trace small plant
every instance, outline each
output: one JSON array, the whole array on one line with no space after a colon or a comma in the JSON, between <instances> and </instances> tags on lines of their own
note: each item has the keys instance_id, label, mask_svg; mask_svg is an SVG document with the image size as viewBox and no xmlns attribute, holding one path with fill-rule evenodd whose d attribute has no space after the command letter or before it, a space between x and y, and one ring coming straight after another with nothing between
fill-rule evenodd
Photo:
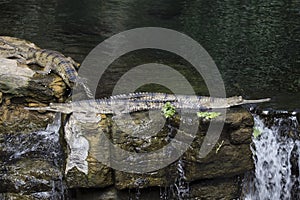
<instances>
[{"instance_id":1,"label":"small plant","mask_svg":"<svg viewBox=\"0 0 300 200\"><path fill-rule=\"evenodd\" d=\"M215 153L217 154L223 145L224 144L224 140L223 139L221 143L217 143L217 147Z\"/></svg>"},{"instance_id":2,"label":"small plant","mask_svg":"<svg viewBox=\"0 0 300 200\"><path fill-rule=\"evenodd\" d=\"M259 129L255 128L254 127L253 135L255 139L261 135L262 133Z\"/></svg>"},{"instance_id":3,"label":"small plant","mask_svg":"<svg viewBox=\"0 0 300 200\"><path fill-rule=\"evenodd\" d=\"M217 112L197 112L197 116L200 118L209 119L207 120L212 119L213 119L221 115L221 113Z\"/></svg>"},{"instance_id":4,"label":"small plant","mask_svg":"<svg viewBox=\"0 0 300 200\"><path fill-rule=\"evenodd\" d=\"M175 115L176 111L174 106L169 102L166 102L163 107L162 109L163 115L164 113L165 118L171 118Z\"/></svg>"}]
</instances>

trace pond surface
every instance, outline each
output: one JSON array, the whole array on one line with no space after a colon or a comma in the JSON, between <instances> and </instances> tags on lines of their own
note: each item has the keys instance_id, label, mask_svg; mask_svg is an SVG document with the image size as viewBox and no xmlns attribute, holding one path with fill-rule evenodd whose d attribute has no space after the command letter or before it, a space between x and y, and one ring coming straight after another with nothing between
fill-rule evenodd
<instances>
[{"instance_id":1,"label":"pond surface","mask_svg":"<svg viewBox=\"0 0 300 200\"><path fill-rule=\"evenodd\" d=\"M273 101L265 106L277 109L294 110L300 108L300 2L296 0L273 0L244 2L233 0L216 1L192 0L125 0L92 0L88 1L74 0L0 0L0 35L7 35L27 39L41 47L59 51L81 62L93 48L105 39L115 34L132 28L152 26L169 28L185 33L197 41L205 48L215 61L224 79L227 95L242 95L248 98L258 98L271 97ZM160 62L173 67L186 76L192 84L199 95L207 95L207 91L203 81L193 75L193 68L182 59L169 53L151 50L147 51L143 50L127 54L116 61L106 75L99 81L98 97L110 95L114 85L123 74L132 67L141 64L151 62ZM164 91L164 89L155 85L151 85L140 90Z\"/></svg>"}]
</instances>

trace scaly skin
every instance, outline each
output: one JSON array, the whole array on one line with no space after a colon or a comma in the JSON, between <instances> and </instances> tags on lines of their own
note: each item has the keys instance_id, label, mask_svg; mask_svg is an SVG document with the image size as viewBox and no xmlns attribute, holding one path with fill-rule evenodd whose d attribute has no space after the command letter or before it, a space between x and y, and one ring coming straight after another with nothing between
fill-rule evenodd
<instances>
[{"instance_id":1,"label":"scaly skin","mask_svg":"<svg viewBox=\"0 0 300 200\"><path fill-rule=\"evenodd\" d=\"M37 49L41 49L40 48L33 44L25 40L22 40L17 38L5 36L0 36L0 57L9 58L17 58L22 59L24 60L28 50L31 48Z\"/></svg>"},{"instance_id":2,"label":"scaly skin","mask_svg":"<svg viewBox=\"0 0 300 200\"><path fill-rule=\"evenodd\" d=\"M12 48L4 48L0 46L0 57L3 58L15 57L17 54L16 55L16 50Z\"/></svg>"},{"instance_id":3,"label":"scaly skin","mask_svg":"<svg viewBox=\"0 0 300 200\"><path fill-rule=\"evenodd\" d=\"M26 59L26 64L30 64L32 63L37 64L41 66L45 66L44 70L42 71L38 71L38 73L45 74L49 73L52 70L60 76L67 85L71 88L76 84L80 84L84 89L88 97L93 98L92 92L90 90L86 85L84 79L80 78L74 66L80 66L76 62L69 57L66 57L62 54L56 51L49 50L45 49L38 49L30 48L27 52L27 54L23 54L23 55Z\"/></svg>"},{"instance_id":4,"label":"scaly skin","mask_svg":"<svg viewBox=\"0 0 300 200\"><path fill-rule=\"evenodd\" d=\"M2 40L0 38L0 57L3 58L9 58L14 57L19 58L23 58L21 54L18 51L18 49L10 45L9 45Z\"/></svg>"},{"instance_id":5,"label":"scaly skin","mask_svg":"<svg viewBox=\"0 0 300 200\"><path fill-rule=\"evenodd\" d=\"M26 64L37 64L41 66L45 66L44 70L42 71L38 71L38 73L40 73L44 74L49 73L51 69L52 70L60 76L69 87L72 87L74 83L79 82L81 81L75 68L74 69L75 62L71 59L66 57L62 54L56 51L49 50L43 49L38 49L30 48L27 53L28 54L23 55L26 59Z\"/></svg>"},{"instance_id":6,"label":"scaly skin","mask_svg":"<svg viewBox=\"0 0 300 200\"><path fill-rule=\"evenodd\" d=\"M166 102L170 102L175 108L180 109L208 110L216 108L228 108L234 106L251 103L259 103L266 102L270 100L269 98L265 99L253 100L244 100L241 96L237 96L226 98L218 98L198 96L186 95L178 95L158 93L133 93L126 95L117 95L106 99L88 100L79 101L68 103L50 103L50 105L46 107L26 107L26 109L31 110L42 110L58 112L64 113L68 114L73 112L82 113L112 114L113 113L127 113L139 111L144 110L151 110L160 109L164 106Z\"/></svg>"},{"instance_id":7,"label":"scaly skin","mask_svg":"<svg viewBox=\"0 0 300 200\"><path fill-rule=\"evenodd\" d=\"M6 57L4 58L14 57L19 58L20 63L33 64L37 64L45 68L41 71L37 71L37 73L44 74L48 74L51 70L58 74L71 89L75 84L80 84L84 89L88 97L93 98L92 93L86 85L84 80L79 77L75 67L78 68L79 64L69 57L66 57L62 54L56 51L48 50L47 49L33 48L29 46L23 45L16 45L0 37L0 57Z\"/></svg>"},{"instance_id":8,"label":"scaly skin","mask_svg":"<svg viewBox=\"0 0 300 200\"><path fill-rule=\"evenodd\" d=\"M71 86L70 82L74 82L78 75L75 69L79 67L79 64L75 62L72 58L66 57L62 54L56 51L49 50L45 49L41 49L36 46L33 49L34 44L30 43L28 45L25 41L19 45L12 43L18 41L18 38L7 37L5 36L0 36L0 57L6 57L4 58L15 57L20 58L25 60L26 64L38 64L43 67L45 67L44 72L40 71L40 73L45 73L51 70L55 71L57 73L62 76L63 71L65 73L69 72L69 75L65 75L73 80L67 81L69 80L64 80L68 86ZM57 69L60 68L64 68L64 67L68 68L65 70Z\"/></svg>"}]
</instances>

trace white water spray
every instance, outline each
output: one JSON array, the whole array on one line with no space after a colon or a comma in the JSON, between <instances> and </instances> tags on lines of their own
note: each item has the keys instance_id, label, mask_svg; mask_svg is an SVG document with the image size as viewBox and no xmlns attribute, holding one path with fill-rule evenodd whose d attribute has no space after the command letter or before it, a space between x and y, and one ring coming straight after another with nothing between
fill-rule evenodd
<instances>
[{"instance_id":1,"label":"white water spray","mask_svg":"<svg viewBox=\"0 0 300 200\"><path fill-rule=\"evenodd\" d=\"M189 197L190 189L189 184L186 180L185 174L183 161L180 158L177 165L178 175L178 176L174 184L175 190L175 196L180 200L181 200L185 199Z\"/></svg>"},{"instance_id":2,"label":"white water spray","mask_svg":"<svg viewBox=\"0 0 300 200\"><path fill-rule=\"evenodd\" d=\"M280 127L288 121L290 124L290 130L298 125L296 117L292 116L287 119L275 119L273 127L268 128L258 116L255 116L255 128L262 134L253 140L253 145L252 149L255 165L255 176L253 182L251 183L253 187L248 187L248 193L245 197L246 200L287 200L294 199L292 190L295 190L295 184L299 184L300 178L295 176L292 172L292 166L291 159L294 151L294 154L298 160L298 169L300 165L300 141L287 137L288 133L288 129L283 131ZM296 191L300 189L296 187Z\"/></svg>"}]
</instances>

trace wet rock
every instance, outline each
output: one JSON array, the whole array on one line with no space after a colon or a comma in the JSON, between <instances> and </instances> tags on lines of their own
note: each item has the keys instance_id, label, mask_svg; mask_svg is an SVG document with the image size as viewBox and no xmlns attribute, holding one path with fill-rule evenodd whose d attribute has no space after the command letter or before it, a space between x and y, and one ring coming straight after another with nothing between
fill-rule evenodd
<instances>
[{"instance_id":1,"label":"wet rock","mask_svg":"<svg viewBox=\"0 0 300 200\"><path fill-rule=\"evenodd\" d=\"M7 192L20 193L20 192L29 194L35 192L52 191L55 186L55 182L62 182L61 174L59 169L53 167L51 163L46 162L42 160L34 160L22 159L17 162L11 164L7 164L1 167L1 171L5 171L6 173L1 175L1 187L0 192Z\"/></svg>"},{"instance_id":2,"label":"wet rock","mask_svg":"<svg viewBox=\"0 0 300 200\"><path fill-rule=\"evenodd\" d=\"M203 144L205 134L200 132L194 141L191 146L183 156L186 166L185 166L187 181L192 181L204 179L209 179L223 177L231 177L242 174L254 168L252 157L252 153L250 149L250 144L252 135L253 121L251 114L245 110L240 108L238 109L228 109L224 128L216 144L208 154L203 158L199 156L200 149Z\"/></svg>"},{"instance_id":3,"label":"wet rock","mask_svg":"<svg viewBox=\"0 0 300 200\"><path fill-rule=\"evenodd\" d=\"M230 134L230 142L233 144L250 144L252 141L253 128L247 127L245 128L241 128L237 130L233 130Z\"/></svg>"},{"instance_id":4,"label":"wet rock","mask_svg":"<svg viewBox=\"0 0 300 200\"><path fill-rule=\"evenodd\" d=\"M253 127L254 124L254 120L250 113L247 110L239 108L232 108L227 112L226 117L226 122L225 120L226 125L228 125L232 128L238 129L244 127Z\"/></svg>"},{"instance_id":5,"label":"wet rock","mask_svg":"<svg viewBox=\"0 0 300 200\"><path fill-rule=\"evenodd\" d=\"M77 199L98 200L125 200L132 199L151 200L162 199L164 191L167 188L159 188L157 187L153 188L141 189L135 188L137 189L116 190L116 188L112 187L108 187L110 188L105 188L100 190L98 189L85 189L73 191L72 199ZM167 197L167 191L166 193L165 197L166 195ZM171 200L171 198L167 198L169 199ZM175 197L174 200L176 199Z\"/></svg>"},{"instance_id":6,"label":"wet rock","mask_svg":"<svg viewBox=\"0 0 300 200\"><path fill-rule=\"evenodd\" d=\"M215 151L210 152L206 157L201 159L197 157L199 149L194 149L189 151L184 155L184 159L186 162L186 168L185 166L187 181L192 181L204 179L209 179L221 177L230 177L242 174L254 168L252 157L252 152L251 154L250 148L248 144L236 145L232 145L227 142L225 142L217 154Z\"/></svg>"},{"instance_id":7,"label":"wet rock","mask_svg":"<svg viewBox=\"0 0 300 200\"><path fill-rule=\"evenodd\" d=\"M82 193L77 192L77 198L120 199L136 198L147 199L165 197L170 199L175 198L179 188L189 190L190 199L215 199L220 198L229 199L237 197L239 187L237 183L238 179L235 175L240 175L253 168L252 154L249 145L251 138L253 123L252 117L245 109L237 108L228 110L224 128L217 144L205 158L199 158L199 152L207 131L210 122L192 118L186 119L186 129L181 129L180 116L166 120L159 112L140 112L118 116L102 115L101 122L96 113L92 113L88 116L73 114L63 119L64 129L64 144L58 131L60 126L54 113L24 110L24 106L35 106L46 105L52 102L61 102L65 100L67 92L65 84L60 77L52 73L45 76L34 73L41 68L36 66L20 65L13 56L8 59L0 58L0 144L0 198L11 199L64 199L64 179L68 188L74 191L78 191L83 188ZM26 48L39 48L32 43L14 38L4 38L5 40ZM199 122L200 127L196 129L196 139L188 130L195 121ZM175 150L187 147L183 154ZM65 167L63 160L63 148L66 154ZM182 184L186 186L190 184L191 188L180 188ZM0 45L7 45L0 40ZM159 151L163 154L150 153ZM54 126L47 126L53 122ZM169 158L176 158L170 162ZM180 161L183 165L179 166Z\"/></svg>"},{"instance_id":8,"label":"wet rock","mask_svg":"<svg viewBox=\"0 0 300 200\"><path fill-rule=\"evenodd\" d=\"M80 171L76 168L71 168L73 169L69 170L66 176L66 180L68 188L98 188L103 188L108 186L113 185L112 177L112 173L111 169L98 162L89 162L88 160L88 165L89 169L88 174L86 174Z\"/></svg>"},{"instance_id":9,"label":"wet rock","mask_svg":"<svg viewBox=\"0 0 300 200\"><path fill-rule=\"evenodd\" d=\"M2 58L0 58L1 81L0 89L5 92L9 93L13 93L17 94L19 89L28 87L30 79L32 79L35 72L27 67L24 68L19 66L17 60Z\"/></svg>"},{"instance_id":10,"label":"wet rock","mask_svg":"<svg viewBox=\"0 0 300 200\"><path fill-rule=\"evenodd\" d=\"M233 108L235 109L230 109L226 116L225 125L226 132L230 133L229 134L229 140L231 144L237 144L235 145L242 144L250 144L252 141L253 128L254 124L253 118L251 114L245 110L243 109Z\"/></svg>"},{"instance_id":11,"label":"wet rock","mask_svg":"<svg viewBox=\"0 0 300 200\"><path fill-rule=\"evenodd\" d=\"M3 101L2 96L3 98L3 93L1 91L0 94L0 104L2 104L2 99Z\"/></svg>"},{"instance_id":12,"label":"wet rock","mask_svg":"<svg viewBox=\"0 0 300 200\"><path fill-rule=\"evenodd\" d=\"M145 153L159 150L165 147L169 142L171 133L170 128L164 126L166 119L161 115L160 111L156 112L152 112L150 117L147 112L134 113L130 115L126 116L113 117L111 124L111 142L116 145L114 147L120 149L112 158L117 166L115 166L118 170L114 170L115 184L116 188L121 190L131 188L144 188L156 186L169 186L174 182L178 174L177 175L176 163L170 164L163 164L168 157L158 156L162 154L147 155L139 157L137 153ZM139 171L137 170L146 171L143 173L130 173L130 171ZM130 164L134 162L137 169L130 168ZM152 169L159 169L152 172L145 172Z\"/></svg>"},{"instance_id":13,"label":"wet rock","mask_svg":"<svg viewBox=\"0 0 300 200\"><path fill-rule=\"evenodd\" d=\"M26 97L29 102L35 101L46 102L50 102L63 101L64 96L66 88L64 83L61 78L56 75L52 73L46 76L36 74L34 70L30 69L28 65L19 66L16 60L10 59L0 58L0 77L1 75L0 84L0 89L2 93L8 94L14 97Z\"/></svg>"},{"instance_id":14,"label":"wet rock","mask_svg":"<svg viewBox=\"0 0 300 200\"><path fill-rule=\"evenodd\" d=\"M241 196L239 195L240 191L240 182L235 178L222 178L224 179L216 180L206 180L200 183L192 184L190 187L190 196L188 199L198 200L202 200L223 199L237 199Z\"/></svg>"},{"instance_id":15,"label":"wet rock","mask_svg":"<svg viewBox=\"0 0 300 200\"><path fill-rule=\"evenodd\" d=\"M78 199L97 200L101 199L102 200L114 200L118 199L119 200L120 198L118 194L118 191L113 187L110 187L99 190L100 189L95 189L91 190L85 189L80 190L72 191L71 198L74 199ZM126 195L125 193L125 195L123 194L124 198Z\"/></svg>"},{"instance_id":16,"label":"wet rock","mask_svg":"<svg viewBox=\"0 0 300 200\"><path fill-rule=\"evenodd\" d=\"M157 186L163 187L167 187L173 184L178 176L176 166L174 163L167 168L156 171L151 173L152 172L141 174L135 174L118 171L115 171L114 175L115 179L115 187L119 190L129 189L140 188L147 188Z\"/></svg>"},{"instance_id":17,"label":"wet rock","mask_svg":"<svg viewBox=\"0 0 300 200\"><path fill-rule=\"evenodd\" d=\"M121 200L134 199L151 200L162 199L175 200L179 199L194 200L199 200L226 199L238 199L240 192L240 180L237 176L232 178L225 178L214 180L206 180L199 182L191 183L188 188L189 191L183 197L179 198L178 193L183 192L183 189L177 186L177 189L174 185L167 187L149 187L144 189L140 188L120 190L117 190L113 187L111 187L99 190L100 189L80 190L74 191L73 197L74 199L105 200L114 200L116 199Z\"/></svg>"},{"instance_id":18,"label":"wet rock","mask_svg":"<svg viewBox=\"0 0 300 200\"><path fill-rule=\"evenodd\" d=\"M18 194L20 193L25 195L24 199L45 199L52 199L55 197L61 197L64 193L64 188L62 179L63 175L62 170L62 149L60 145L59 133L58 132L60 128L60 115L57 114L53 124L48 125L46 130L30 133L6 133L0 134L0 153L1 157L0 164L0 193L8 193L4 195L9 199L18 199Z\"/></svg>"},{"instance_id":19,"label":"wet rock","mask_svg":"<svg viewBox=\"0 0 300 200\"><path fill-rule=\"evenodd\" d=\"M35 193L30 194L14 193L5 193L1 194L0 192L0 199L3 200L53 200L51 199L59 200L63 200L65 199L64 195L59 194L58 192L54 195L53 196L52 192L37 192Z\"/></svg>"},{"instance_id":20,"label":"wet rock","mask_svg":"<svg viewBox=\"0 0 300 200\"><path fill-rule=\"evenodd\" d=\"M218 143L207 156L203 158L199 158L199 151L206 133L205 132L209 124L209 121L199 123L201 126L194 141L182 157L184 165L182 173L178 166L177 161L152 172L145 172L141 174L129 172L134 170L129 162L138 163L135 167L146 168L152 169L156 165L149 161L152 157L147 157L147 162L141 158L135 158L136 153L143 153L152 152L162 148L170 144L170 141L174 140L176 144L169 145L175 148L183 147L178 145L185 145L183 139L183 143L176 143L176 138L174 138L177 134L190 135L178 129L180 123L177 115L174 120L169 121L161 118L160 113L152 113L152 118L145 112L133 113L127 116L107 116L96 126L91 123L82 123L79 132L74 130L74 124L71 125L75 140L71 143L79 144L76 139L82 137L88 140L89 150L87 155L91 156L93 154L93 158L104 163L109 160L108 165L114 168L114 184L116 189L121 190L140 188L146 188L158 186L163 187L169 187L177 181L182 176L185 181L195 185L192 191L193 197L204 197L209 199L211 191L215 189L230 186L230 190L225 191L220 189L216 194L225 197L234 196L237 192L239 188L236 184L232 185L232 180L237 181L236 175L242 175L247 171L253 169L253 162L249 144L251 139L253 120L251 115L241 108L237 109L229 110L225 123L225 127L219 139ZM86 187L87 183L84 181L72 185L75 187ZM212 179L211 186L204 187L206 179ZM78 168L76 173L72 173L75 167L68 172L72 174L68 177L78 176ZM165 162L154 156L152 161L156 161L160 164ZM87 156L86 158L88 166L92 166ZM112 151L113 147L121 149L120 151ZM222 181L224 177L228 177L229 182ZM104 173L102 167L97 173ZM198 189L198 184L202 186L204 190ZM82 176L80 180L89 180ZM108 148L107 142L113 145ZM98 187L104 187L99 182ZM70 178L70 185L74 181ZM68 142L73 140L67 137ZM79 117L76 122L78 125L78 119L83 119ZM98 130L94 133L92 130Z\"/></svg>"},{"instance_id":21,"label":"wet rock","mask_svg":"<svg viewBox=\"0 0 300 200\"><path fill-rule=\"evenodd\" d=\"M0 106L0 135L8 134L25 133L30 133L39 130L44 129L48 124L52 122L54 117L54 113L50 113L40 114L38 112L34 112L30 111L24 109L24 105L11 103L11 99L4 97L5 101Z\"/></svg>"},{"instance_id":22,"label":"wet rock","mask_svg":"<svg viewBox=\"0 0 300 200\"><path fill-rule=\"evenodd\" d=\"M65 191L63 179L63 151L59 132L61 124L60 116L50 112L44 113L33 111L28 111L23 107L33 105L46 105L52 102L58 102L63 101L66 97L66 87L62 79L53 73L44 76L34 73L41 68L33 65L30 66L18 63L13 53L15 49L10 48L17 46L23 49L38 48L36 45L27 41L15 38L0 36L0 46L3 47L0 51L0 57L5 55L10 58L0 58L0 162L0 198L7 199L63 199Z\"/></svg>"},{"instance_id":23,"label":"wet rock","mask_svg":"<svg viewBox=\"0 0 300 200\"><path fill-rule=\"evenodd\" d=\"M85 121L86 122L79 121L73 113L69 119L65 127L65 138L69 148L66 166L66 175L67 184L69 188L76 188L101 187L105 187L109 186L113 184L112 174L112 170L99 161L109 162L109 146L100 138L106 137L105 130L109 124L109 122L101 128L98 123ZM91 117L96 119L96 116Z\"/></svg>"}]
</instances>

